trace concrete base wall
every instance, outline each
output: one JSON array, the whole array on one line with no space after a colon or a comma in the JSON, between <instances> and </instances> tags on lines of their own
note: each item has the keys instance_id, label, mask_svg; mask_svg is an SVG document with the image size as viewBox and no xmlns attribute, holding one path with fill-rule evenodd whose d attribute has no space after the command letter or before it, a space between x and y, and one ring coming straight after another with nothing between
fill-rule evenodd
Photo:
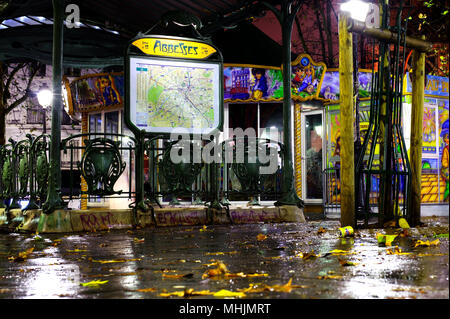
<instances>
[{"instance_id":1,"label":"concrete base wall","mask_svg":"<svg viewBox=\"0 0 450 319\"><path fill-rule=\"evenodd\" d=\"M7 216L5 209L0 209L0 226L11 231L19 231L45 233L63 233L106 230L115 229L130 229L136 227L155 227L221 224L269 223L288 222L305 222L303 210L295 206L267 207L232 207L220 210L196 206L182 207L169 206L161 208L157 207L146 212L138 211L135 217L132 209L102 209L76 210L56 210L49 215L42 213L40 209L23 212L19 209L11 210Z\"/></svg>"}]
</instances>

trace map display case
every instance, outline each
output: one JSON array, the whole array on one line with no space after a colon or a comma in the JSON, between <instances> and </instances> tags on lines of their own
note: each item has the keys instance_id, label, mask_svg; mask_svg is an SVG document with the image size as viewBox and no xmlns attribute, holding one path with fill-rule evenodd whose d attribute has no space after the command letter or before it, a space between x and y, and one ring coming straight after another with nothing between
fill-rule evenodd
<instances>
[{"instance_id":1,"label":"map display case","mask_svg":"<svg viewBox=\"0 0 450 319\"><path fill-rule=\"evenodd\" d=\"M191 134L211 134L216 131L221 131L223 123L223 63L221 54L214 46L201 40L175 37L159 36L146 36L131 40L126 58L125 76L126 88L125 121L130 129L135 133L168 135L176 129L182 129Z\"/></svg>"}]
</instances>

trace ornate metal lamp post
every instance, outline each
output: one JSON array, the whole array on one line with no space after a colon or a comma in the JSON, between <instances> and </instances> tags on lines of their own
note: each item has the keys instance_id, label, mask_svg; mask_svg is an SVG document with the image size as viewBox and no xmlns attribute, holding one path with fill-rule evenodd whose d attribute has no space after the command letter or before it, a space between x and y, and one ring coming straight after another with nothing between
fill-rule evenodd
<instances>
[{"instance_id":1,"label":"ornate metal lamp post","mask_svg":"<svg viewBox=\"0 0 450 319\"><path fill-rule=\"evenodd\" d=\"M62 89L61 85L62 81L63 55L63 24L64 0L53 0L53 12L54 16L53 27L53 59L52 63L53 69L53 101L52 110L51 133L50 158L50 166L47 199L43 206L43 210L46 214L50 214L56 209L65 207L60 194L61 186L61 156L60 152L61 130L62 95Z\"/></svg>"},{"instance_id":2,"label":"ornate metal lamp post","mask_svg":"<svg viewBox=\"0 0 450 319\"><path fill-rule=\"evenodd\" d=\"M292 134L291 109L291 66L291 40L292 28L295 17L300 7L301 1L283 0L279 10L270 4L265 2L264 3L276 16L282 28L282 41L283 79L283 142L284 146L282 180L282 189L283 197L276 202L275 205L295 205L303 208L303 202L298 196L295 190L294 183L294 175L292 155L292 143L293 139Z\"/></svg>"}]
</instances>

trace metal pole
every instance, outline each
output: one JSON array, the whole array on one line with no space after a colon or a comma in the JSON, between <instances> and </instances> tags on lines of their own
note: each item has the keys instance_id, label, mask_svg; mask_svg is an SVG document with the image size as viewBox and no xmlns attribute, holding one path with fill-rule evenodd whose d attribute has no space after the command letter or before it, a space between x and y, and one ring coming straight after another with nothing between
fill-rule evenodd
<instances>
[{"instance_id":1,"label":"metal pole","mask_svg":"<svg viewBox=\"0 0 450 319\"><path fill-rule=\"evenodd\" d=\"M300 2L296 1L287 0L281 2L281 9L276 9L268 3L264 4L272 10L281 24L282 32L283 86L283 143L284 147L282 175L282 198L275 203L276 206L287 205L295 205L303 208L303 202L298 196L295 190L294 177L294 172L292 156L292 148L293 142L291 116L291 73L291 38L293 22L296 15L300 7Z\"/></svg>"},{"instance_id":2,"label":"metal pole","mask_svg":"<svg viewBox=\"0 0 450 319\"><path fill-rule=\"evenodd\" d=\"M355 226L355 182L354 159L354 113L353 102L354 98L353 91L353 64L352 35L347 29L347 23L349 16L342 13L339 17L339 72L340 94L341 130L341 154L340 152L341 160L341 217L340 221L342 226Z\"/></svg>"},{"instance_id":3,"label":"metal pole","mask_svg":"<svg viewBox=\"0 0 450 319\"><path fill-rule=\"evenodd\" d=\"M48 188L47 199L43 206L43 210L46 214L50 214L56 209L64 207L64 203L61 197L61 158L60 151L61 129L62 99L62 84L63 54L63 24L64 0L53 0L53 12L54 16L53 27L53 58L52 62L53 84L53 102L52 109L51 132L50 159L50 164Z\"/></svg>"},{"instance_id":4,"label":"metal pole","mask_svg":"<svg viewBox=\"0 0 450 319\"><path fill-rule=\"evenodd\" d=\"M43 134L46 134L46 110L44 107L42 111L43 121Z\"/></svg>"}]
</instances>

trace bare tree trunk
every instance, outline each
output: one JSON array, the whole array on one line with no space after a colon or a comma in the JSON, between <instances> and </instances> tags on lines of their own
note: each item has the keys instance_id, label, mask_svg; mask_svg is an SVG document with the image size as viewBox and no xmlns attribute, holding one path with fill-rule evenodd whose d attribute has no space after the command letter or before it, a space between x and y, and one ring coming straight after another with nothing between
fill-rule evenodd
<instances>
[{"instance_id":1,"label":"bare tree trunk","mask_svg":"<svg viewBox=\"0 0 450 319\"><path fill-rule=\"evenodd\" d=\"M5 133L6 127L6 115L3 109L1 107L0 112L0 145L5 145L6 143L6 131Z\"/></svg>"}]
</instances>

